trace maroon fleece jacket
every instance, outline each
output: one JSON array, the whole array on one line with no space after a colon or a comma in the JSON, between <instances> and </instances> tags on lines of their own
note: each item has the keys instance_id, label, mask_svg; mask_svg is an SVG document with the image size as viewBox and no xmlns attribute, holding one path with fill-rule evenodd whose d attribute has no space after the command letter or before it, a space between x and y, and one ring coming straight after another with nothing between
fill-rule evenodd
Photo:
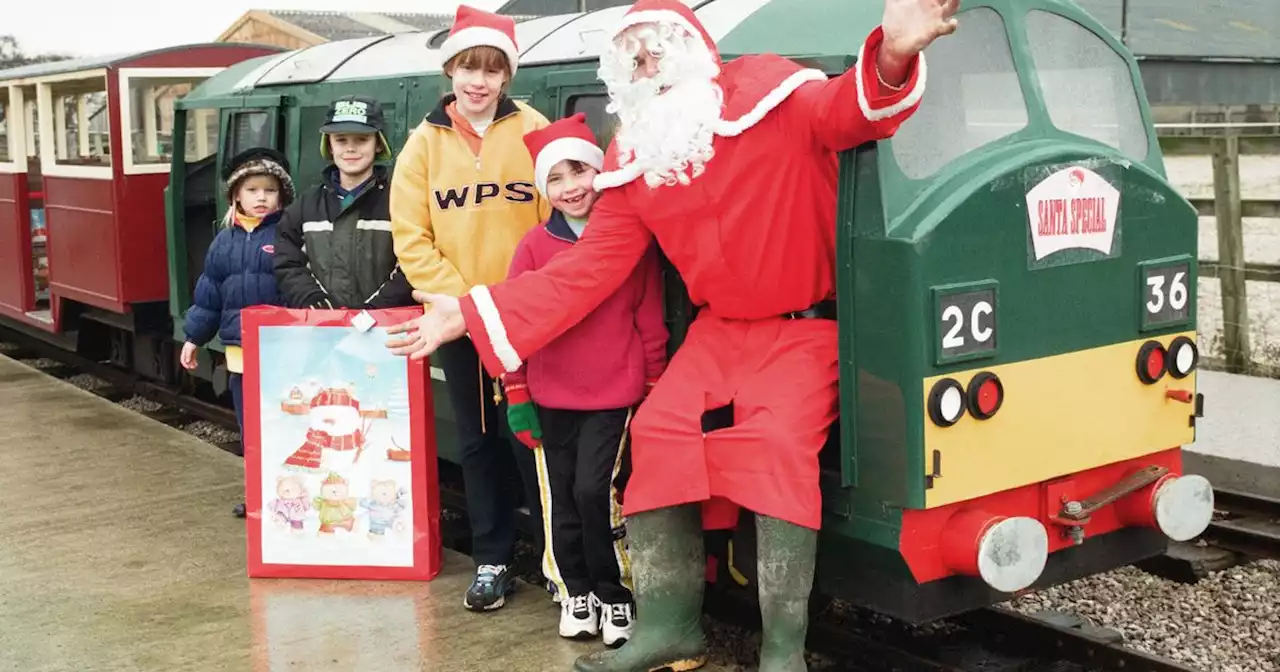
<instances>
[{"instance_id":1,"label":"maroon fleece jacket","mask_svg":"<svg viewBox=\"0 0 1280 672\"><path fill-rule=\"evenodd\" d=\"M639 403L665 368L668 333L664 322L661 277L656 245L652 247L622 285L583 320L528 357L520 370L505 375L504 383L509 394L525 388L535 404L551 409L570 410L603 410L627 407ZM578 239L561 212L554 210L546 223L530 230L518 245L509 268L508 279L543 267L558 253L572 247Z\"/></svg>"}]
</instances>

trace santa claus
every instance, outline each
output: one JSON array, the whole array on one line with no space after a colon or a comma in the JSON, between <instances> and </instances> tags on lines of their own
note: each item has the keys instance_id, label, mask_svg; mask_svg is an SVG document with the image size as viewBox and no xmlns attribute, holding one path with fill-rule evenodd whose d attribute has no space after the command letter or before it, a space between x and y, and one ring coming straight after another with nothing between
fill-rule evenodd
<instances>
[{"instance_id":1,"label":"santa claus","mask_svg":"<svg viewBox=\"0 0 1280 672\"><path fill-rule=\"evenodd\" d=\"M479 286L460 299L417 293L418 299L433 306L421 318L389 329L400 336L387 345L397 353L423 358L442 343L469 333L490 373L515 372L524 358L582 319L625 280L654 237L683 279L699 312L678 352L637 415L632 427L632 474L624 499L636 587L637 621L632 639L622 648L581 657L574 668L583 671L691 670L705 664L706 650L700 623L704 563L701 528L731 527L740 505L757 513L759 595L764 626L760 670L805 670L803 654L821 501L818 455L837 413L838 349L834 306L837 152L892 135L917 106L925 89L924 47L955 30L958 0L886 0L882 23L863 41L855 67L835 79L776 55L752 55L722 64L713 41L688 7L677 0L641 0L625 15L599 68L621 125L594 186L603 192L577 245L537 271L491 287ZM731 426L703 432L704 413L731 408Z\"/></svg>"}]
</instances>

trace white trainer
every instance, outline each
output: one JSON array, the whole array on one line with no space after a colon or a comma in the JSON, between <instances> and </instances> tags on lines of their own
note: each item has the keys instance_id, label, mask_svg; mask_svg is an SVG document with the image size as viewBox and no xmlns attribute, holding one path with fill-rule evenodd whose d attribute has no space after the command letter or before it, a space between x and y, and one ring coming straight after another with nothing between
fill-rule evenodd
<instances>
[{"instance_id":1,"label":"white trainer","mask_svg":"<svg viewBox=\"0 0 1280 672\"><path fill-rule=\"evenodd\" d=\"M559 626L559 633L561 637L572 639L581 639L594 637L599 634L599 602L593 592L585 595L567 596L561 600L561 616Z\"/></svg>"},{"instance_id":2,"label":"white trainer","mask_svg":"<svg viewBox=\"0 0 1280 672\"><path fill-rule=\"evenodd\" d=\"M603 634L603 642L607 647L614 648L620 647L628 641L632 635L634 624L634 611L632 603L601 603L601 627Z\"/></svg>"}]
</instances>

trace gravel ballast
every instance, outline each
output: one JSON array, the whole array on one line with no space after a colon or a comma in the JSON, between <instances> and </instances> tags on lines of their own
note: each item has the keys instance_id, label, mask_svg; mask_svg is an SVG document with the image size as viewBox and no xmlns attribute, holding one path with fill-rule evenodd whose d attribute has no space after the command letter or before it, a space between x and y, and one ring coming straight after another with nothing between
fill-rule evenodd
<instances>
[{"instance_id":1,"label":"gravel ballast","mask_svg":"<svg viewBox=\"0 0 1280 672\"><path fill-rule=\"evenodd\" d=\"M145 412L149 413L161 410L165 405L147 398L136 395L118 403L122 407L137 412Z\"/></svg>"},{"instance_id":2,"label":"gravel ballast","mask_svg":"<svg viewBox=\"0 0 1280 672\"><path fill-rule=\"evenodd\" d=\"M239 433L229 430L206 420L199 420L181 427L181 430L214 445L219 445L239 440Z\"/></svg>"},{"instance_id":3,"label":"gravel ballast","mask_svg":"<svg viewBox=\"0 0 1280 672\"><path fill-rule=\"evenodd\" d=\"M1157 577L1130 566L1065 584L1012 600L1008 606L1027 614L1048 610L1075 614L1095 625L1122 632L1126 646L1192 666L1205 672L1280 672L1280 561L1262 560L1212 573L1195 584L1184 584Z\"/></svg>"}]
</instances>

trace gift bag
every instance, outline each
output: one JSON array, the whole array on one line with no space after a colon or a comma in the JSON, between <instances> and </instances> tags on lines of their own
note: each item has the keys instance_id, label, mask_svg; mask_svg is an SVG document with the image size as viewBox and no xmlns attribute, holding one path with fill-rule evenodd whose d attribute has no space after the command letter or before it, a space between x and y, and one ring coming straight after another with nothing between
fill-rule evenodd
<instances>
[{"instance_id":1,"label":"gift bag","mask_svg":"<svg viewBox=\"0 0 1280 672\"><path fill-rule=\"evenodd\" d=\"M261 307L242 310L244 447L249 577L431 580L441 571L442 553L434 412L426 360L411 361L388 350L386 327L421 316L421 308L402 308L376 311L291 309Z\"/></svg>"}]
</instances>

